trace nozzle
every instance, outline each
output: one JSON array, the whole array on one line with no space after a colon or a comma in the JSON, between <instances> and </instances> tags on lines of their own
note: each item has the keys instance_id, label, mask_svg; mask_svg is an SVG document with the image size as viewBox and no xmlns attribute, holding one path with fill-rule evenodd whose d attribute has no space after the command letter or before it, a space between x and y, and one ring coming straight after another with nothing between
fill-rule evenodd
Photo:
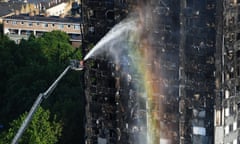
<instances>
[{"instance_id":1,"label":"nozzle","mask_svg":"<svg viewBox=\"0 0 240 144\"><path fill-rule=\"evenodd\" d=\"M76 70L83 70L84 66L84 61L82 60L70 60L70 63L71 69Z\"/></svg>"}]
</instances>

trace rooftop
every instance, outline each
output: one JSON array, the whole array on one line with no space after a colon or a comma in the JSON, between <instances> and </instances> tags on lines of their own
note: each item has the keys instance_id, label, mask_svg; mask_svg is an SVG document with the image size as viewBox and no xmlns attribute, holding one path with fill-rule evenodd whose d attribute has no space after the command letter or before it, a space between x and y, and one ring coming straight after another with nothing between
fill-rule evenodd
<instances>
[{"instance_id":1,"label":"rooftop","mask_svg":"<svg viewBox=\"0 0 240 144\"><path fill-rule=\"evenodd\" d=\"M26 5L32 4L36 5L34 6L40 10L44 11L44 10L55 6L64 2L67 2L67 0L28 0L27 3L23 0L11 0L7 2L0 2L0 17L5 16L11 13L16 11L16 10L20 11L22 8L26 7Z\"/></svg>"},{"instance_id":2,"label":"rooftop","mask_svg":"<svg viewBox=\"0 0 240 144\"><path fill-rule=\"evenodd\" d=\"M81 19L80 17L65 17L53 16L49 16L39 15L29 16L29 14L21 14L19 15L14 15L6 17L4 18L7 19L17 20L36 21L52 22L57 22L72 23L80 23Z\"/></svg>"},{"instance_id":3,"label":"rooftop","mask_svg":"<svg viewBox=\"0 0 240 144\"><path fill-rule=\"evenodd\" d=\"M10 13L14 12L14 10L20 10L23 4L24 6L24 3L20 2L0 2L0 17L3 16L8 15Z\"/></svg>"}]
</instances>

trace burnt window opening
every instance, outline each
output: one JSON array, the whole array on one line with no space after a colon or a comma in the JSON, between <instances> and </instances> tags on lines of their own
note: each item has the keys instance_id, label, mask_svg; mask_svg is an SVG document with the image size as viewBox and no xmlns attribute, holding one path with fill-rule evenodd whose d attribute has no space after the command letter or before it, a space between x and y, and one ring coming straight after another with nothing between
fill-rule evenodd
<instances>
[{"instance_id":1,"label":"burnt window opening","mask_svg":"<svg viewBox=\"0 0 240 144\"><path fill-rule=\"evenodd\" d=\"M240 22L240 14L238 14L237 19L238 22Z\"/></svg>"},{"instance_id":2,"label":"burnt window opening","mask_svg":"<svg viewBox=\"0 0 240 144\"><path fill-rule=\"evenodd\" d=\"M113 11L107 11L106 14L106 18L109 20L114 20L114 15L115 15Z\"/></svg>"},{"instance_id":3,"label":"burnt window opening","mask_svg":"<svg viewBox=\"0 0 240 144\"><path fill-rule=\"evenodd\" d=\"M230 115L234 115L235 114L234 105L231 105L229 111L230 109Z\"/></svg>"},{"instance_id":4,"label":"burnt window opening","mask_svg":"<svg viewBox=\"0 0 240 144\"><path fill-rule=\"evenodd\" d=\"M233 78L234 78L234 73L228 72L224 75L226 75L226 79L224 80L229 80Z\"/></svg>"},{"instance_id":5,"label":"burnt window opening","mask_svg":"<svg viewBox=\"0 0 240 144\"><path fill-rule=\"evenodd\" d=\"M229 75L230 79L234 78L234 73L230 73Z\"/></svg>"},{"instance_id":6,"label":"burnt window opening","mask_svg":"<svg viewBox=\"0 0 240 144\"><path fill-rule=\"evenodd\" d=\"M229 24L234 24L235 22L235 17L231 17L229 20Z\"/></svg>"},{"instance_id":7,"label":"burnt window opening","mask_svg":"<svg viewBox=\"0 0 240 144\"><path fill-rule=\"evenodd\" d=\"M193 0L186 0L187 7L192 7L193 5Z\"/></svg>"},{"instance_id":8,"label":"burnt window opening","mask_svg":"<svg viewBox=\"0 0 240 144\"><path fill-rule=\"evenodd\" d=\"M236 91L239 92L240 90L240 86L238 84L236 87Z\"/></svg>"},{"instance_id":9,"label":"burnt window opening","mask_svg":"<svg viewBox=\"0 0 240 144\"><path fill-rule=\"evenodd\" d=\"M238 65L236 70L237 72L236 71L237 76L240 76L240 66Z\"/></svg>"},{"instance_id":10,"label":"burnt window opening","mask_svg":"<svg viewBox=\"0 0 240 144\"><path fill-rule=\"evenodd\" d=\"M238 107L238 111L240 111L240 103L237 104L237 107ZM239 121L240 121L240 118L239 118ZM240 123L239 123L240 124ZM240 126L240 125L239 125Z\"/></svg>"},{"instance_id":11,"label":"burnt window opening","mask_svg":"<svg viewBox=\"0 0 240 144\"><path fill-rule=\"evenodd\" d=\"M233 125L231 123L229 126L229 132L232 132L233 130Z\"/></svg>"},{"instance_id":12,"label":"burnt window opening","mask_svg":"<svg viewBox=\"0 0 240 144\"><path fill-rule=\"evenodd\" d=\"M229 36L229 42L231 42L235 40L235 33L231 33Z\"/></svg>"},{"instance_id":13,"label":"burnt window opening","mask_svg":"<svg viewBox=\"0 0 240 144\"><path fill-rule=\"evenodd\" d=\"M237 40L240 40L240 33L237 33Z\"/></svg>"},{"instance_id":14,"label":"burnt window opening","mask_svg":"<svg viewBox=\"0 0 240 144\"><path fill-rule=\"evenodd\" d=\"M237 58L240 58L240 51L239 49L236 53Z\"/></svg>"}]
</instances>

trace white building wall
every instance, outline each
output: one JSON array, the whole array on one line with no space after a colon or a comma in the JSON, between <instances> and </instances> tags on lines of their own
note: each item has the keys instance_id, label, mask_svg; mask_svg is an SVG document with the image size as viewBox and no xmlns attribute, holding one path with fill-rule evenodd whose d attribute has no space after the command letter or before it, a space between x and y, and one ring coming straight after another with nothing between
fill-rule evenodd
<instances>
[{"instance_id":1,"label":"white building wall","mask_svg":"<svg viewBox=\"0 0 240 144\"><path fill-rule=\"evenodd\" d=\"M52 16L58 16L62 14L65 14L66 13L65 10L67 6L67 3L63 3L65 2L62 3L57 5L46 10L47 13Z\"/></svg>"},{"instance_id":2,"label":"white building wall","mask_svg":"<svg viewBox=\"0 0 240 144\"><path fill-rule=\"evenodd\" d=\"M215 138L214 143L217 144L225 144L223 142L224 134L224 130L222 126L216 126L215 129Z\"/></svg>"},{"instance_id":3,"label":"white building wall","mask_svg":"<svg viewBox=\"0 0 240 144\"><path fill-rule=\"evenodd\" d=\"M4 34L9 34L10 33L8 28L4 28L3 31Z\"/></svg>"}]
</instances>

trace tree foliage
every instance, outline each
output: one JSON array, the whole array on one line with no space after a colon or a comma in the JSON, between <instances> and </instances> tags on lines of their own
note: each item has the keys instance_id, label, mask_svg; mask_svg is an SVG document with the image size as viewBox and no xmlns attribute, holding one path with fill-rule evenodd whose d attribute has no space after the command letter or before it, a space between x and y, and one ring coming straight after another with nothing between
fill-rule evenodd
<instances>
[{"instance_id":1,"label":"tree foliage","mask_svg":"<svg viewBox=\"0 0 240 144\"><path fill-rule=\"evenodd\" d=\"M58 140L58 139L61 135L62 125L61 127L61 122L57 122L56 119L56 115L54 115L53 120L50 120L50 112L49 110L45 110L41 107L39 107L33 117L28 127L18 142L20 144L55 144ZM0 143L3 144L7 144L11 142L17 132L18 128L19 128L26 117L27 113L23 113L17 120L13 120L10 124L10 127L7 132L2 133Z\"/></svg>"},{"instance_id":2,"label":"tree foliage","mask_svg":"<svg viewBox=\"0 0 240 144\"><path fill-rule=\"evenodd\" d=\"M30 36L29 40L22 40L19 45L16 44L5 36L0 36L0 75L1 79L0 84L0 125L4 125L4 131L11 127L10 122L19 117L23 112L28 111L31 107L38 94L44 92L65 68L69 63L69 59L81 59L81 50L72 47L69 43L69 39L66 33L59 31L54 31L49 33L45 33L42 37L37 38L33 36ZM50 110L51 114L56 114L58 118L63 124L63 131L58 143L82 143L83 127L84 102L83 79L83 73L79 72L69 71L67 75L62 79L57 87L49 98L42 103L43 108Z\"/></svg>"},{"instance_id":3,"label":"tree foliage","mask_svg":"<svg viewBox=\"0 0 240 144\"><path fill-rule=\"evenodd\" d=\"M1 22L0 27L0 35L4 34L3 33L3 24Z\"/></svg>"},{"instance_id":4,"label":"tree foliage","mask_svg":"<svg viewBox=\"0 0 240 144\"><path fill-rule=\"evenodd\" d=\"M57 62L61 62L69 59L68 55L69 56L74 52L74 48L69 44L69 38L67 34L60 31L53 31L50 33L45 33L41 38L37 39L37 43L38 41L41 45L40 46L43 51L44 55L51 61ZM81 56L80 53L78 53L74 55Z\"/></svg>"}]
</instances>

